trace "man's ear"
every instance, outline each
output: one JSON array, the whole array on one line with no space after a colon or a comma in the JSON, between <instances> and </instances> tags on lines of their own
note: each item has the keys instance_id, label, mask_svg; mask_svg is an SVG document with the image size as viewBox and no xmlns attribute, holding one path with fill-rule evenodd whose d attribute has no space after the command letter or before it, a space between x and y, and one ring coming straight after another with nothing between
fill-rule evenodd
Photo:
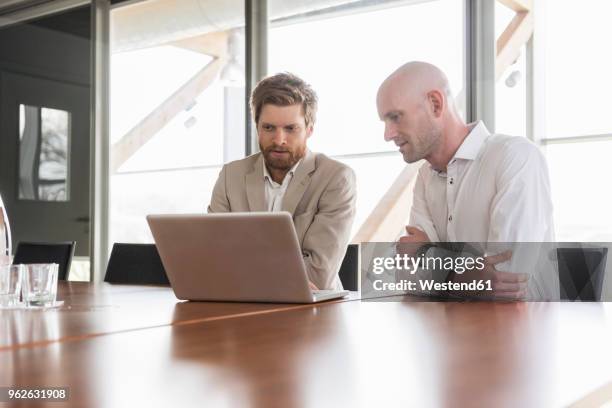
<instances>
[{"instance_id":1,"label":"man's ear","mask_svg":"<svg viewBox=\"0 0 612 408\"><path fill-rule=\"evenodd\" d=\"M427 98L429 103L434 117L438 118L441 117L444 108L445 102L444 95L438 90L433 90L427 93Z\"/></svg>"},{"instance_id":2,"label":"man's ear","mask_svg":"<svg viewBox=\"0 0 612 408\"><path fill-rule=\"evenodd\" d=\"M306 130L307 134L306 132L306 138L309 138L312 134L314 129L313 125L309 125Z\"/></svg>"}]
</instances>

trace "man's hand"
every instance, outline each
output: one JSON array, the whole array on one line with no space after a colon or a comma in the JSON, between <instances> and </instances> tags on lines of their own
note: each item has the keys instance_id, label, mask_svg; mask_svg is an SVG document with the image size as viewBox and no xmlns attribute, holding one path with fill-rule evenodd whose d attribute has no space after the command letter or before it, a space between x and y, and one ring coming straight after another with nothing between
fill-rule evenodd
<instances>
[{"instance_id":1,"label":"man's hand","mask_svg":"<svg viewBox=\"0 0 612 408\"><path fill-rule=\"evenodd\" d=\"M399 241L396 246L396 252L399 254L405 254L411 257L415 256L420 247L424 244L430 242L430 241L426 233L416 227L412 226L405 226L407 235L400 237Z\"/></svg>"},{"instance_id":2,"label":"man's hand","mask_svg":"<svg viewBox=\"0 0 612 408\"><path fill-rule=\"evenodd\" d=\"M495 265L505 262L511 259L512 255L512 251L506 251L496 255L485 257L485 266L484 270L491 274L492 286L495 297L511 299L523 300L527 293L527 288L529 277L529 275L525 273L520 273L500 271L496 269Z\"/></svg>"},{"instance_id":3,"label":"man's hand","mask_svg":"<svg viewBox=\"0 0 612 408\"><path fill-rule=\"evenodd\" d=\"M405 227L407 235L400 237L399 242L404 243L426 243L430 242L430 241L426 233L416 227L409 225Z\"/></svg>"},{"instance_id":4,"label":"man's hand","mask_svg":"<svg viewBox=\"0 0 612 408\"><path fill-rule=\"evenodd\" d=\"M310 281L308 281L309 285L309 288L312 290L319 290L316 286L315 284Z\"/></svg>"},{"instance_id":5,"label":"man's hand","mask_svg":"<svg viewBox=\"0 0 612 408\"><path fill-rule=\"evenodd\" d=\"M484 268L481 270L475 269L469 270L462 274L453 274L452 282L470 282L476 280L491 280L492 292L487 291L474 294L478 297L493 297L494 299L517 300L524 300L527 294L527 286L529 278L529 274L500 271L496 269L496 265L511 260L512 254L510 250L499 254L485 257Z\"/></svg>"}]
</instances>

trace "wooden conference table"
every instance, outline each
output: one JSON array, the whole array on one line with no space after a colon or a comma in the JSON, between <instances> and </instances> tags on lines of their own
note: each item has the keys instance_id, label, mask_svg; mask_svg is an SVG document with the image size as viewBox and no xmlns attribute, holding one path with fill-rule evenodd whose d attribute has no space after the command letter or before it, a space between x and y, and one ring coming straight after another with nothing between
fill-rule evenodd
<instances>
[{"instance_id":1,"label":"wooden conference table","mask_svg":"<svg viewBox=\"0 0 612 408\"><path fill-rule=\"evenodd\" d=\"M540 407L568 405L612 380L612 305L604 303L539 303L423 302L411 297L399 302L364 302L353 299L308 305L179 302L168 288L160 287L78 283L61 283L59 297L65 301L63 308L45 311L33 310L0 311L0 386L39 387L69 387L70 399L65 403L52 402L45 406L120 407L188 407L192 406L285 407L404 406L427 407L465 406L474 407Z\"/></svg>"}]
</instances>

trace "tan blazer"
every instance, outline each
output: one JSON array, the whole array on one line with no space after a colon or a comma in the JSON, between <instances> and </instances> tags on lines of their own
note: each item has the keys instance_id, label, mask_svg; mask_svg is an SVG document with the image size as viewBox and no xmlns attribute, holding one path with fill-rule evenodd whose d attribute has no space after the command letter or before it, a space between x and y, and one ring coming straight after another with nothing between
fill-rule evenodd
<instances>
[{"instance_id":1,"label":"tan blazer","mask_svg":"<svg viewBox=\"0 0 612 408\"><path fill-rule=\"evenodd\" d=\"M309 279L320 289L338 289L342 287L338 275L338 270L345 254L355 213L356 190L354 173L351 168L322 154L307 151L305 156L297 168L283 199L282 210L291 213L303 255ZM263 155L259 153L224 165L215 184L208 212L235 212L266 211L263 163Z\"/></svg>"}]
</instances>

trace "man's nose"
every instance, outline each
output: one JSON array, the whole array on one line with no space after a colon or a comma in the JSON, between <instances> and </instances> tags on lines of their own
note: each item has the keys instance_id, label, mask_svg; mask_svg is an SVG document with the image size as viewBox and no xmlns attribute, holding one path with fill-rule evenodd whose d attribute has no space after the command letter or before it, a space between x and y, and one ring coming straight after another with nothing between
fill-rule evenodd
<instances>
[{"instance_id":1,"label":"man's nose","mask_svg":"<svg viewBox=\"0 0 612 408\"><path fill-rule=\"evenodd\" d=\"M392 141L396 136L397 132L394 125L389 124L385 124L384 136L384 140L388 142L388 141Z\"/></svg>"},{"instance_id":2,"label":"man's nose","mask_svg":"<svg viewBox=\"0 0 612 408\"><path fill-rule=\"evenodd\" d=\"M283 128L277 128L273 136L273 142L277 145L285 145L287 140L286 133Z\"/></svg>"}]
</instances>

